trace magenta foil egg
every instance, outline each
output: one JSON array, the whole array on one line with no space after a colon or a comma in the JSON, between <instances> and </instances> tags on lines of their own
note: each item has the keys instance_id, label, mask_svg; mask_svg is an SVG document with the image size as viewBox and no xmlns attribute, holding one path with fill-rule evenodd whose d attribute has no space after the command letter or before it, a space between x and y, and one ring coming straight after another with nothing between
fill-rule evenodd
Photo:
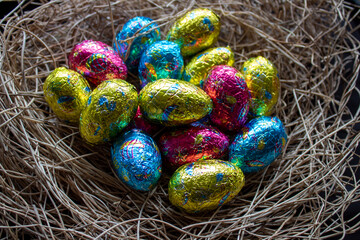
<instances>
[{"instance_id":1,"label":"magenta foil egg","mask_svg":"<svg viewBox=\"0 0 360 240\"><path fill-rule=\"evenodd\" d=\"M249 107L250 93L243 76L238 70L233 67L223 65L219 65L214 67L210 70L206 79L205 80L203 88L205 92L209 95L213 102L213 110L210 115L211 121L222 129L230 131L237 131L246 123Z\"/></svg>"},{"instance_id":2,"label":"magenta foil egg","mask_svg":"<svg viewBox=\"0 0 360 240\"><path fill-rule=\"evenodd\" d=\"M113 48L104 43L99 41L89 40L85 40L75 45L68 57L69 63L69 68L81 74L86 79L91 83L96 86L102 82L106 80L115 79L120 79L125 80L127 76L127 67L123 61L114 50Z\"/></svg>"},{"instance_id":3,"label":"magenta foil egg","mask_svg":"<svg viewBox=\"0 0 360 240\"><path fill-rule=\"evenodd\" d=\"M135 128L135 129L139 129L147 133L147 134L152 135L156 134L157 132L161 130L161 125L154 124L145 119L145 118L141 112L140 109L140 107L138 107L137 111L135 116L130 124L130 129Z\"/></svg>"}]
</instances>

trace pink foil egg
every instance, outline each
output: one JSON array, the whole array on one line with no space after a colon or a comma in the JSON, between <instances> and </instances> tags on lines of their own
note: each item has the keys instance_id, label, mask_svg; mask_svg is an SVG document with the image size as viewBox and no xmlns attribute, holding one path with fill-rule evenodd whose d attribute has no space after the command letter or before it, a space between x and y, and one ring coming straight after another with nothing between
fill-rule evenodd
<instances>
[{"instance_id":1,"label":"pink foil egg","mask_svg":"<svg viewBox=\"0 0 360 240\"><path fill-rule=\"evenodd\" d=\"M140 109L140 107L138 107L137 111L135 116L130 124L130 129L134 129L133 128L142 130L143 131L150 135L154 135L156 133L161 130L161 126L156 124L154 124L145 119L145 118L141 112Z\"/></svg>"}]
</instances>

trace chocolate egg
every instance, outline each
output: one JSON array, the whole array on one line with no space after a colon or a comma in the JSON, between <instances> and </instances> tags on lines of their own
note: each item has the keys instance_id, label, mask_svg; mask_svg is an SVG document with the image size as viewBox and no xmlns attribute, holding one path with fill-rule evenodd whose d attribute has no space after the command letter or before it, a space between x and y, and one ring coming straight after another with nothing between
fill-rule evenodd
<instances>
[{"instance_id":1,"label":"chocolate egg","mask_svg":"<svg viewBox=\"0 0 360 240\"><path fill-rule=\"evenodd\" d=\"M138 105L138 95L135 86L121 79L106 80L95 88L88 100L87 105L82 112L80 118L80 134L89 144L97 144L109 141L118 135L129 123L133 118L136 112Z\"/></svg>"},{"instance_id":2,"label":"chocolate egg","mask_svg":"<svg viewBox=\"0 0 360 240\"><path fill-rule=\"evenodd\" d=\"M46 79L43 86L44 93L45 99L49 106L60 119L67 120L71 122L79 122L80 114L84 107L85 107L91 91L88 82L78 73L72 70L68 69L64 67L59 67L54 70Z\"/></svg>"},{"instance_id":3,"label":"chocolate egg","mask_svg":"<svg viewBox=\"0 0 360 240\"><path fill-rule=\"evenodd\" d=\"M194 122L206 116L212 110L212 102L209 96L201 89L190 83L181 80L167 79L162 79L151 83L150 83L141 90L139 96L139 105L144 116L152 122L162 124L166 126L175 126L187 124Z\"/></svg>"},{"instance_id":4,"label":"chocolate egg","mask_svg":"<svg viewBox=\"0 0 360 240\"><path fill-rule=\"evenodd\" d=\"M99 41L89 40L85 40L78 44L75 45L68 57L69 67L82 75L90 82L96 86L102 82L106 80L113 79L126 79L127 75L127 69L125 64L115 51L111 47L106 44Z\"/></svg>"},{"instance_id":5,"label":"chocolate egg","mask_svg":"<svg viewBox=\"0 0 360 240\"><path fill-rule=\"evenodd\" d=\"M175 206L189 213L194 213L213 210L232 200L239 192L245 183L244 176L240 168L237 167L230 162L218 160L203 160L197 162L186 164L180 167L172 176L170 180L168 189L170 202Z\"/></svg>"},{"instance_id":6,"label":"chocolate egg","mask_svg":"<svg viewBox=\"0 0 360 240\"><path fill-rule=\"evenodd\" d=\"M249 173L258 171L264 168L273 162L281 153L287 141L287 136L282 122L276 117L271 117L264 116L253 119L244 126L236 137L232 144L230 145L229 160L236 165L241 168L244 173Z\"/></svg>"},{"instance_id":7,"label":"chocolate egg","mask_svg":"<svg viewBox=\"0 0 360 240\"><path fill-rule=\"evenodd\" d=\"M138 107L138 109L135 115L135 116L130 124L130 128L135 128L141 130L150 135L152 135L156 133L161 130L161 125L154 124L148 121L143 115L140 110L140 107Z\"/></svg>"},{"instance_id":8,"label":"chocolate egg","mask_svg":"<svg viewBox=\"0 0 360 240\"><path fill-rule=\"evenodd\" d=\"M243 74L248 87L251 93L250 108L250 115L253 117L266 115L267 116L271 114L278 100L280 89L280 85L279 76L276 68L269 60L261 56L255 58L251 58L243 64L241 71Z\"/></svg>"},{"instance_id":9,"label":"chocolate egg","mask_svg":"<svg viewBox=\"0 0 360 240\"><path fill-rule=\"evenodd\" d=\"M114 46L115 51L119 54L121 58L125 60L126 65L129 71L137 75L140 58L143 52L153 43L160 40L160 32L156 23L152 19L142 16L138 16L131 19L125 23L121 31L117 34L116 39ZM138 36L133 39L128 41L125 40L134 36L135 34Z\"/></svg>"},{"instance_id":10,"label":"chocolate egg","mask_svg":"<svg viewBox=\"0 0 360 240\"><path fill-rule=\"evenodd\" d=\"M209 71L213 66L220 65L225 65L232 66L234 63L234 54L229 47L217 47L215 48L211 48L204 51L198 54L192 58L190 62L186 65L183 76L183 80L190 82L197 86L202 86L205 79Z\"/></svg>"},{"instance_id":11,"label":"chocolate egg","mask_svg":"<svg viewBox=\"0 0 360 240\"><path fill-rule=\"evenodd\" d=\"M139 130L133 129L118 137L111 148L112 164L117 175L123 183L136 190L145 191L151 190L157 183L161 175L162 167L161 156L157 145L151 137Z\"/></svg>"},{"instance_id":12,"label":"chocolate egg","mask_svg":"<svg viewBox=\"0 0 360 240\"><path fill-rule=\"evenodd\" d=\"M233 67L222 65L218 65L211 69L204 83L203 89L211 98L213 102L213 110L210 115L211 121L223 129L230 131L237 131L246 123L249 106L250 94L244 79L241 73Z\"/></svg>"},{"instance_id":13,"label":"chocolate egg","mask_svg":"<svg viewBox=\"0 0 360 240\"><path fill-rule=\"evenodd\" d=\"M160 41L153 44L142 54L139 65L139 74L141 89L150 82L155 81L159 79L181 79L183 72L183 58L180 52L180 48L175 43L167 41Z\"/></svg>"},{"instance_id":14,"label":"chocolate egg","mask_svg":"<svg viewBox=\"0 0 360 240\"><path fill-rule=\"evenodd\" d=\"M164 160L171 168L176 169L184 164L206 159L218 159L223 156L229 145L229 140L227 136L211 126L201 125L195 126L164 133L160 138L159 143L160 149L164 157Z\"/></svg>"},{"instance_id":15,"label":"chocolate egg","mask_svg":"<svg viewBox=\"0 0 360 240\"><path fill-rule=\"evenodd\" d=\"M184 16L177 20L171 28L167 36L167 41L172 41L176 43L180 46L182 55L185 56L189 56L209 47L218 40L217 39L220 32L220 17L213 12L212 10L203 8L199 8L191 11L187 12Z\"/></svg>"}]
</instances>

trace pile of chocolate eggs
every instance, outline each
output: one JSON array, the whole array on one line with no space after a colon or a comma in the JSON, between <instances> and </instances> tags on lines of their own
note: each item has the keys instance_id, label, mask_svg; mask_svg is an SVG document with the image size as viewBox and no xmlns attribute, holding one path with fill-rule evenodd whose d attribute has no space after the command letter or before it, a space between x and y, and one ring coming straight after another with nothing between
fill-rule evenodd
<instances>
[{"instance_id":1,"label":"pile of chocolate eggs","mask_svg":"<svg viewBox=\"0 0 360 240\"><path fill-rule=\"evenodd\" d=\"M282 122L276 117L271 115L279 97L280 83L276 67L267 59L261 56L248 59L239 70L233 67L235 55L229 47L210 47L215 43L220 32L220 17L211 10L200 8L188 12L174 23L169 32L166 40L161 40L158 25L151 19L144 17L136 17L128 21L116 37L113 48L99 41L86 40L77 44L68 56L69 69L64 67L56 68L47 78L43 86L45 98L52 110L59 118L79 124L80 133L85 142L92 145L111 142L111 162L120 180L131 188L140 191L149 191L156 185L161 176L163 167L171 176L168 187L169 199L172 204L188 213L195 213L214 209L228 202L237 195L245 183L244 175L264 169L280 155L287 141L287 137ZM126 81L128 71L138 76L141 90ZM189 59L188 64L184 67L184 57ZM156 132L158 137L152 138Z\"/></svg>"}]
</instances>

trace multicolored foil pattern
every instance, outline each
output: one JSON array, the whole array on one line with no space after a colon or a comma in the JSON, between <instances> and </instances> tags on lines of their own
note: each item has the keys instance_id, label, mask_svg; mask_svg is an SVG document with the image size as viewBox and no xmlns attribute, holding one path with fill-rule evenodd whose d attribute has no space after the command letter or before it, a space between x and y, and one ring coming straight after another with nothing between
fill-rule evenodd
<instances>
[{"instance_id":1,"label":"multicolored foil pattern","mask_svg":"<svg viewBox=\"0 0 360 240\"><path fill-rule=\"evenodd\" d=\"M250 115L253 117L265 115L267 116L271 114L275 105L277 103L280 91L280 84L278 72L276 68L269 60L261 56L255 58L251 58L243 64L241 71L245 78L248 87L251 93L250 108Z\"/></svg>"},{"instance_id":2,"label":"multicolored foil pattern","mask_svg":"<svg viewBox=\"0 0 360 240\"><path fill-rule=\"evenodd\" d=\"M151 45L144 53L141 57L138 71L139 71L140 84L142 89L147 83L155 81L159 79L181 79L183 73L184 67L183 57L180 52L180 48L175 43L167 41L160 41Z\"/></svg>"},{"instance_id":3,"label":"multicolored foil pattern","mask_svg":"<svg viewBox=\"0 0 360 240\"><path fill-rule=\"evenodd\" d=\"M121 58L125 60L126 65L129 71L137 75L140 58L143 52L153 43L160 40L160 32L156 23L152 19L142 16L138 16L133 18L126 22L121 31L117 34L116 39L114 46L115 51L119 54ZM125 40L132 37L136 34L139 35L132 40L128 41Z\"/></svg>"},{"instance_id":4,"label":"multicolored foil pattern","mask_svg":"<svg viewBox=\"0 0 360 240\"><path fill-rule=\"evenodd\" d=\"M117 175L123 183L136 190L145 191L151 190L156 184L161 176L162 166L161 156L157 145L151 137L139 130L133 129L118 137L111 148L112 162L113 167Z\"/></svg>"},{"instance_id":5,"label":"multicolored foil pattern","mask_svg":"<svg viewBox=\"0 0 360 240\"><path fill-rule=\"evenodd\" d=\"M206 116L212 109L212 102L209 96L201 89L192 84L182 80L168 79L162 79L150 83L141 90L139 96L139 102L141 111L145 117L155 123L162 124L166 126L175 126L187 124L197 121Z\"/></svg>"},{"instance_id":6,"label":"multicolored foil pattern","mask_svg":"<svg viewBox=\"0 0 360 240\"><path fill-rule=\"evenodd\" d=\"M210 115L211 121L223 129L230 131L235 131L240 129L246 122L249 109L250 92L242 75L238 70L232 67L224 65L218 65L211 69L204 83L203 89L211 98L213 102L213 110Z\"/></svg>"},{"instance_id":7,"label":"multicolored foil pattern","mask_svg":"<svg viewBox=\"0 0 360 240\"><path fill-rule=\"evenodd\" d=\"M78 122L80 117L80 113L86 105L88 99L90 95L91 91L90 87L87 81L78 73L72 70L68 69L64 67L59 67L54 70L46 79L43 86L44 94L46 102L48 103L50 107L59 118L65 120L72 122Z\"/></svg>"},{"instance_id":8,"label":"multicolored foil pattern","mask_svg":"<svg viewBox=\"0 0 360 240\"><path fill-rule=\"evenodd\" d=\"M102 83L93 91L88 100L87 105L82 112L80 118L80 134L89 144L100 144L109 141L115 137L128 125L135 115L138 105L138 95L135 86L121 79L106 80Z\"/></svg>"},{"instance_id":9,"label":"multicolored foil pattern","mask_svg":"<svg viewBox=\"0 0 360 240\"><path fill-rule=\"evenodd\" d=\"M189 56L209 47L218 40L217 39L220 32L220 17L213 12L212 10L203 8L199 8L191 11L187 12L184 16L177 20L171 28L167 36L167 41L172 41L176 43L180 46L182 55L185 56Z\"/></svg>"},{"instance_id":10,"label":"multicolored foil pattern","mask_svg":"<svg viewBox=\"0 0 360 240\"><path fill-rule=\"evenodd\" d=\"M287 141L287 136L282 122L276 117L271 117L263 116L251 120L250 122L245 125L230 146L229 160L236 165L241 168L244 173L256 172L264 168L273 162L281 153Z\"/></svg>"},{"instance_id":11,"label":"multicolored foil pattern","mask_svg":"<svg viewBox=\"0 0 360 240\"><path fill-rule=\"evenodd\" d=\"M189 213L194 213L213 210L227 203L237 195L245 183L244 176L240 168L237 167L230 162L218 160L203 160L196 162L190 163L182 166L173 174L170 180L168 189L170 202L175 206Z\"/></svg>"},{"instance_id":12,"label":"multicolored foil pattern","mask_svg":"<svg viewBox=\"0 0 360 240\"><path fill-rule=\"evenodd\" d=\"M134 118L131 123L130 126L131 128L135 128L141 130L150 135L152 135L160 131L161 127L160 125L154 124L145 119L145 118L141 112L140 110L140 106L139 106Z\"/></svg>"},{"instance_id":13,"label":"multicolored foil pattern","mask_svg":"<svg viewBox=\"0 0 360 240\"><path fill-rule=\"evenodd\" d=\"M115 79L121 79L125 80L127 76L127 68L124 62L114 50L114 49L106 44L99 41L89 40L85 40L80 43L75 45L68 57L70 69L75 70L88 80L88 81L96 86L102 82L106 80Z\"/></svg>"},{"instance_id":14,"label":"multicolored foil pattern","mask_svg":"<svg viewBox=\"0 0 360 240\"><path fill-rule=\"evenodd\" d=\"M209 71L213 66L220 65L224 65L233 66L234 62L234 54L230 48L231 47L217 47L215 48L211 48L204 51L198 54L192 58L190 62L186 65L183 76L183 80L187 81L194 84L194 85L202 87L204 81Z\"/></svg>"}]
</instances>

